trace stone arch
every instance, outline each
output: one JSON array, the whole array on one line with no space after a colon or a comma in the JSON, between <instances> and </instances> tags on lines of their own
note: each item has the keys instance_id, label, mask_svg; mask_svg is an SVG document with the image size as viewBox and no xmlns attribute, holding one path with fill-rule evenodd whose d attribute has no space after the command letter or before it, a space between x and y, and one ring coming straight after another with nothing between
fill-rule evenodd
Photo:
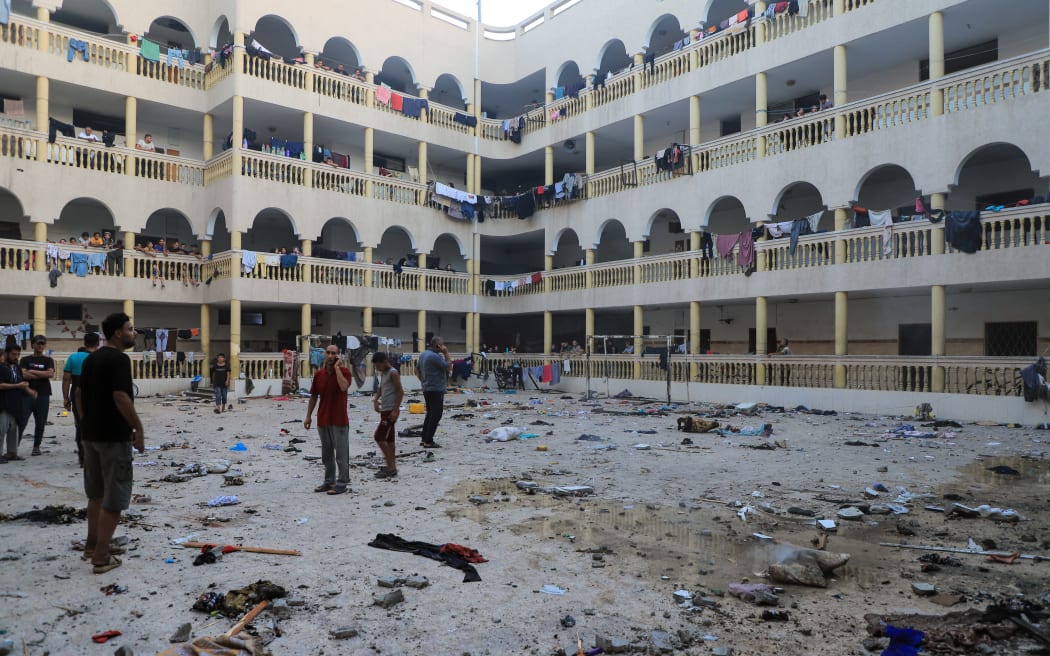
<instances>
[{"instance_id":1,"label":"stone arch","mask_svg":"<svg viewBox=\"0 0 1050 656\"><path fill-rule=\"evenodd\" d=\"M379 244L374 251L376 259L384 262L389 259L396 263L401 259L417 252L416 239L408 229L399 225L390 225L383 233Z\"/></svg>"},{"instance_id":2,"label":"stone arch","mask_svg":"<svg viewBox=\"0 0 1050 656\"><path fill-rule=\"evenodd\" d=\"M21 219L25 217L25 211L24 206L16 194L4 187L0 187L0 221L9 221L13 222Z\"/></svg>"},{"instance_id":3,"label":"stone arch","mask_svg":"<svg viewBox=\"0 0 1050 656\"><path fill-rule=\"evenodd\" d=\"M604 221L600 226L595 239L595 263L614 261L633 258L633 248L627 234L625 225L619 219L611 218Z\"/></svg>"},{"instance_id":4,"label":"stone arch","mask_svg":"<svg viewBox=\"0 0 1050 656\"><path fill-rule=\"evenodd\" d=\"M224 15L220 15L214 22L209 38L209 47L216 48L229 43L233 43L233 37L228 18Z\"/></svg>"},{"instance_id":5,"label":"stone arch","mask_svg":"<svg viewBox=\"0 0 1050 656\"><path fill-rule=\"evenodd\" d=\"M598 56L595 69L599 75L603 76L609 72L615 73L631 65L633 61L626 49L623 43L620 39L613 39L605 43L600 50Z\"/></svg>"},{"instance_id":6,"label":"stone arch","mask_svg":"<svg viewBox=\"0 0 1050 656\"><path fill-rule=\"evenodd\" d=\"M197 46L198 42L192 31L186 23L172 16L166 15L155 18L150 24L149 28L143 35L150 40L165 46L191 50Z\"/></svg>"},{"instance_id":7,"label":"stone arch","mask_svg":"<svg viewBox=\"0 0 1050 656\"><path fill-rule=\"evenodd\" d=\"M900 207L912 203L920 193L916 188L913 176L903 167L896 164L888 163L873 168L864 174L856 187L853 198L860 206L879 210L883 209Z\"/></svg>"},{"instance_id":8,"label":"stone arch","mask_svg":"<svg viewBox=\"0 0 1050 656\"><path fill-rule=\"evenodd\" d=\"M585 81L579 67L575 61L569 60L561 64L556 73L554 79L554 87L568 87L578 85L582 86Z\"/></svg>"},{"instance_id":9,"label":"stone arch","mask_svg":"<svg viewBox=\"0 0 1050 656\"><path fill-rule=\"evenodd\" d=\"M254 250L264 252L268 252L276 248L285 248L291 251L298 243L297 236L299 232L294 220L290 214L284 210L279 208L270 207L261 210L254 216L250 229L245 232L242 242L243 247L247 250Z\"/></svg>"},{"instance_id":10,"label":"stone arch","mask_svg":"<svg viewBox=\"0 0 1050 656\"><path fill-rule=\"evenodd\" d=\"M722 196L713 201L706 212L704 224L708 232L715 234L733 234L742 232L750 227L750 222L743 204L741 200L734 196Z\"/></svg>"},{"instance_id":11,"label":"stone arch","mask_svg":"<svg viewBox=\"0 0 1050 656\"><path fill-rule=\"evenodd\" d=\"M814 184L799 180L788 185L779 192L768 215L770 221L784 221L802 218L826 209L820 192Z\"/></svg>"},{"instance_id":12,"label":"stone arch","mask_svg":"<svg viewBox=\"0 0 1050 656\"><path fill-rule=\"evenodd\" d=\"M49 238L57 242L61 238L79 237L82 233L87 231L90 236L93 232L106 230L115 231L117 226L114 213L108 205L100 200L88 197L80 197L71 200L64 205L49 234Z\"/></svg>"},{"instance_id":13,"label":"stone arch","mask_svg":"<svg viewBox=\"0 0 1050 656\"><path fill-rule=\"evenodd\" d=\"M443 73L437 77L433 88L429 94L429 98L435 102L452 107L461 107L465 101L466 95L461 82L454 75L447 73Z\"/></svg>"},{"instance_id":14,"label":"stone arch","mask_svg":"<svg viewBox=\"0 0 1050 656\"><path fill-rule=\"evenodd\" d=\"M168 207L155 210L147 218L140 233L144 238L155 239L162 238L168 241L170 246L172 240L177 240L185 245L195 242L195 236L190 219L180 210Z\"/></svg>"},{"instance_id":15,"label":"stone arch","mask_svg":"<svg viewBox=\"0 0 1050 656\"><path fill-rule=\"evenodd\" d=\"M418 85L416 75L410 64L403 58L399 56L391 56L386 59L374 79L376 84L385 84L395 90L403 93L416 94Z\"/></svg>"},{"instance_id":16,"label":"stone arch","mask_svg":"<svg viewBox=\"0 0 1050 656\"><path fill-rule=\"evenodd\" d=\"M583 251L578 234L573 228L563 228L556 234L552 244L551 255L554 268L563 268L577 265L583 257Z\"/></svg>"},{"instance_id":17,"label":"stone arch","mask_svg":"<svg viewBox=\"0 0 1050 656\"><path fill-rule=\"evenodd\" d=\"M201 238L211 240L212 244L212 252L215 253L226 251L230 249L231 243L230 233L224 211L220 208L216 207L210 212L205 233Z\"/></svg>"},{"instance_id":18,"label":"stone arch","mask_svg":"<svg viewBox=\"0 0 1050 656\"><path fill-rule=\"evenodd\" d=\"M352 73L361 66L361 59L360 54L356 46L346 38L340 36L336 36L327 40L318 58L323 59L326 65L335 70L339 64L343 64L346 71Z\"/></svg>"},{"instance_id":19,"label":"stone arch","mask_svg":"<svg viewBox=\"0 0 1050 656\"><path fill-rule=\"evenodd\" d=\"M741 11L744 7L743 3L738 0L708 0L704 11L702 21L707 25L715 25Z\"/></svg>"},{"instance_id":20,"label":"stone arch","mask_svg":"<svg viewBox=\"0 0 1050 656\"><path fill-rule=\"evenodd\" d=\"M427 268L445 269L448 265L452 265L452 269L457 272L465 272L466 252L461 239L452 233L443 233L435 239L433 247L428 255Z\"/></svg>"},{"instance_id":21,"label":"stone arch","mask_svg":"<svg viewBox=\"0 0 1050 656\"><path fill-rule=\"evenodd\" d=\"M670 208L661 208L654 212L650 217L645 227L645 232L642 236L648 244L647 255L658 255L676 252L683 252L689 250L689 237L682 227L682 221L680 215L674 210Z\"/></svg>"},{"instance_id":22,"label":"stone arch","mask_svg":"<svg viewBox=\"0 0 1050 656\"><path fill-rule=\"evenodd\" d=\"M461 257L466 257L467 252L464 244L461 238L452 233L447 232L438 235L430 252L432 253L436 251L438 247L438 242L444 240L453 242L456 251Z\"/></svg>"},{"instance_id":23,"label":"stone arch","mask_svg":"<svg viewBox=\"0 0 1050 656\"><path fill-rule=\"evenodd\" d=\"M64 0L59 8L51 16L51 21L57 23L100 34L109 34L122 31L116 12L112 4L107 0Z\"/></svg>"},{"instance_id":24,"label":"stone arch","mask_svg":"<svg viewBox=\"0 0 1050 656\"><path fill-rule=\"evenodd\" d=\"M1031 168L1031 159L1024 150L1013 144L1005 142L994 142L982 146L972 151L963 158L955 172L949 201L951 208L963 210L982 209L988 205L1009 205L1034 196L1047 196L1047 179Z\"/></svg>"},{"instance_id":25,"label":"stone arch","mask_svg":"<svg viewBox=\"0 0 1050 656\"><path fill-rule=\"evenodd\" d=\"M293 59L299 56L301 51L299 38L294 28L289 21L282 17L274 14L268 14L259 18L246 44L250 45L253 39L268 50L287 59Z\"/></svg>"},{"instance_id":26,"label":"stone arch","mask_svg":"<svg viewBox=\"0 0 1050 656\"><path fill-rule=\"evenodd\" d=\"M361 240L360 233L352 221L344 217L332 217L325 222L320 231L317 246L336 251L353 252L359 251Z\"/></svg>"},{"instance_id":27,"label":"stone arch","mask_svg":"<svg viewBox=\"0 0 1050 656\"><path fill-rule=\"evenodd\" d=\"M645 42L646 52L660 55L671 51L674 43L682 39L686 33L682 28L679 19L672 14L663 14L653 22L648 31Z\"/></svg>"}]
</instances>

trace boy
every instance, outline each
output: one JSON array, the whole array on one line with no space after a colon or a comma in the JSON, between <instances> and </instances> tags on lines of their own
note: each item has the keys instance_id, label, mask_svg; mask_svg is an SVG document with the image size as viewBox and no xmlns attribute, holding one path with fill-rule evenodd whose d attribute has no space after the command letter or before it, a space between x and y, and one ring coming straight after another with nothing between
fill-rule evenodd
<instances>
[{"instance_id":1,"label":"boy","mask_svg":"<svg viewBox=\"0 0 1050 656\"><path fill-rule=\"evenodd\" d=\"M386 467L377 471L374 477L382 479L397 477L394 439L396 434L395 425L399 415L399 408L403 400L404 394L398 371L394 369L386 353L376 352L373 356L372 361L376 372L379 376L379 384L373 396L373 405L376 412L380 413L380 422L374 434L374 438L386 461Z\"/></svg>"},{"instance_id":2,"label":"boy","mask_svg":"<svg viewBox=\"0 0 1050 656\"><path fill-rule=\"evenodd\" d=\"M225 406L227 410L231 409L228 400L229 367L226 361L225 354L219 353L211 369L209 377L215 394L215 409L212 411L217 414L223 412Z\"/></svg>"}]
</instances>

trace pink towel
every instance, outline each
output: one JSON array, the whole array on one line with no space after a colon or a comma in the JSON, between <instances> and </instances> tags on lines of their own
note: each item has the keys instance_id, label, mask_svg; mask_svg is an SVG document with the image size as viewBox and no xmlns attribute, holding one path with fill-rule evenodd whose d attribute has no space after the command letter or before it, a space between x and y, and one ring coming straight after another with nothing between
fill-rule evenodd
<instances>
[{"instance_id":1,"label":"pink towel","mask_svg":"<svg viewBox=\"0 0 1050 656\"><path fill-rule=\"evenodd\" d=\"M375 97L377 101L385 105L389 104L391 98L392 92L390 88L382 85L376 86Z\"/></svg>"},{"instance_id":2,"label":"pink towel","mask_svg":"<svg viewBox=\"0 0 1050 656\"><path fill-rule=\"evenodd\" d=\"M739 234L734 234L730 235L720 235L716 237L716 246L717 252L720 257L726 258L730 257L733 249L736 245L740 236Z\"/></svg>"},{"instance_id":3,"label":"pink towel","mask_svg":"<svg viewBox=\"0 0 1050 656\"><path fill-rule=\"evenodd\" d=\"M745 269L751 268L755 261L755 250L754 243L751 231L749 230L738 234L739 243L738 260L738 265Z\"/></svg>"}]
</instances>

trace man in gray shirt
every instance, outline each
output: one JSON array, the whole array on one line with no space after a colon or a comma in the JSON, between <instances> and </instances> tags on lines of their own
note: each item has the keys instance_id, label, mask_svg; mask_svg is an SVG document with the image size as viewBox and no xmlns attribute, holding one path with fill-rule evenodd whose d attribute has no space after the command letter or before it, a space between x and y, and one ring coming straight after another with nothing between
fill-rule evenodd
<instances>
[{"instance_id":1,"label":"man in gray shirt","mask_svg":"<svg viewBox=\"0 0 1050 656\"><path fill-rule=\"evenodd\" d=\"M418 363L418 372L426 408L426 412L422 432L421 446L428 448L440 448L441 445L434 442L434 436L443 413L444 395L447 389L447 380L452 368L452 361L441 337L434 336L430 343L430 347L421 354Z\"/></svg>"}]
</instances>

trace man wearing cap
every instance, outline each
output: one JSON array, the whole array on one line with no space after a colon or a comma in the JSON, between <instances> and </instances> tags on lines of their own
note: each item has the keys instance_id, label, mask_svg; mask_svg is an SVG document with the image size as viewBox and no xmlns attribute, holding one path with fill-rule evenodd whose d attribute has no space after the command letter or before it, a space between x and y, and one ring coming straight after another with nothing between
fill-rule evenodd
<instances>
[{"instance_id":1,"label":"man wearing cap","mask_svg":"<svg viewBox=\"0 0 1050 656\"><path fill-rule=\"evenodd\" d=\"M36 456L41 455L41 446L47 421L48 412L51 393L51 381L55 372L54 360L44 354L48 339L43 335L37 335L32 338L33 354L22 358L19 364L25 380L29 382L29 387L37 393L36 398L29 401L31 413L34 419L34 440L31 455Z\"/></svg>"}]
</instances>

